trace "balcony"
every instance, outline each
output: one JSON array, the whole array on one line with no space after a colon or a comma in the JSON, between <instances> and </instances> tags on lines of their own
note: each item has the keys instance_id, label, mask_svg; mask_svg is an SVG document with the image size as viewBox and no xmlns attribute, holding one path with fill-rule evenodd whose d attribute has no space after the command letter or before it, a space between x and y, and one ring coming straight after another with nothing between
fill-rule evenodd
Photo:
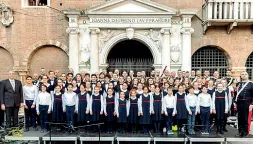
<instances>
[{"instance_id":1,"label":"balcony","mask_svg":"<svg viewBox=\"0 0 253 144\"><path fill-rule=\"evenodd\" d=\"M206 0L202 7L203 11L203 21L204 33L207 31L210 26L227 26L227 32L230 33L233 29L235 26L244 25L252 25L253 23L253 0Z\"/></svg>"}]
</instances>

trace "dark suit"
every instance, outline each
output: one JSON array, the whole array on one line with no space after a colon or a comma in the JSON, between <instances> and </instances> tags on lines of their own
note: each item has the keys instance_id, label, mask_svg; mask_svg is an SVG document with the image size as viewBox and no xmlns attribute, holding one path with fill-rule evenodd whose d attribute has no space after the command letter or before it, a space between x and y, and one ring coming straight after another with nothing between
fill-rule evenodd
<instances>
[{"instance_id":1,"label":"dark suit","mask_svg":"<svg viewBox=\"0 0 253 144\"><path fill-rule=\"evenodd\" d=\"M2 126L4 121L4 112L1 108L0 110L0 126ZM0 92L2 88L1 82L2 83L0 80Z\"/></svg>"},{"instance_id":2,"label":"dark suit","mask_svg":"<svg viewBox=\"0 0 253 144\"><path fill-rule=\"evenodd\" d=\"M17 80L15 80L15 90L13 90L13 88L11 84L9 79L5 79L7 80L2 81L0 93L0 99L1 105L3 104L5 105L6 117L6 127L18 126L18 113L20 105L20 103L23 103L23 94L22 85L21 81ZM11 119L13 116L13 126L11 123Z\"/></svg>"},{"instance_id":3,"label":"dark suit","mask_svg":"<svg viewBox=\"0 0 253 144\"><path fill-rule=\"evenodd\" d=\"M52 81L52 82L51 84L51 79L48 79L48 83L50 84L52 89L51 90L53 91L57 84L57 79L55 77Z\"/></svg>"}]
</instances>

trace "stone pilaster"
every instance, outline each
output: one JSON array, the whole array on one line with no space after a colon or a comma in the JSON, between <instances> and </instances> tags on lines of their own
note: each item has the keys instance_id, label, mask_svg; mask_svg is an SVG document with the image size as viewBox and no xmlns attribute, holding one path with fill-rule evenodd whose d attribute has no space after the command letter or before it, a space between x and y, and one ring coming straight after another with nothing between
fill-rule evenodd
<instances>
[{"instance_id":1,"label":"stone pilaster","mask_svg":"<svg viewBox=\"0 0 253 144\"><path fill-rule=\"evenodd\" d=\"M182 28L180 32L181 32L183 41L182 50L182 71L191 71L191 52L192 54L191 49L191 35L194 31L194 29L192 28Z\"/></svg>"},{"instance_id":2,"label":"stone pilaster","mask_svg":"<svg viewBox=\"0 0 253 144\"><path fill-rule=\"evenodd\" d=\"M100 33L100 29L98 28L92 28L90 29L91 35L91 42L90 57L90 72L91 74L97 72L99 72L99 50L98 35Z\"/></svg>"},{"instance_id":3,"label":"stone pilaster","mask_svg":"<svg viewBox=\"0 0 253 144\"><path fill-rule=\"evenodd\" d=\"M27 71L18 71L18 73L20 80L24 86L26 83L26 81Z\"/></svg>"},{"instance_id":4,"label":"stone pilaster","mask_svg":"<svg viewBox=\"0 0 253 144\"><path fill-rule=\"evenodd\" d=\"M66 32L69 34L69 67L73 69L75 74L79 72L79 58L78 60L79 52L79 32L80 32L79 28L67 28Z\"/></svg>"},{"instance_id":5,"label":"stone pilaster","mask_svg":"<svg viewBox=\"0 0 253 144\"><path fill-rule=\"evenodd\" d=\"M172 29L168 28L163 28L162 30L161 28L162 38L162 66L164 69L167 65L167 70L170 71L170 44L171 46L170 37L170 33L171 35L170 30Z\"/></svg>"}]
</instances>

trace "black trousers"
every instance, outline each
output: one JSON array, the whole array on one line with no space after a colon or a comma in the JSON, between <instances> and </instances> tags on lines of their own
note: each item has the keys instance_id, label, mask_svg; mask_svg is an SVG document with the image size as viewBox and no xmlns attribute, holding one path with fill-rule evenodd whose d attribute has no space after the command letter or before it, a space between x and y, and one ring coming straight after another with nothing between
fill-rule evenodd
<instances>
[{"instance_id":1,"label":"black trousers","mask_svg":"<svg viewBox=\"0 0 253 144\"><path fill-rule=\"evenodd\" d=\"M13 107L6 107L6 128L17 127L18 127L18 117L19 107L15 106Z\"/></svg>"},{"instance_id":2,"label":"black trousers","mask_svg":"<svg viewBox=\"0 0 253 144\"><path fill-rule=\"evenodd\" d=\"M0 126L2 127L3 126L4 118L4 112L1 108L0 111Z\"/></svg>"},{"instance_id":3,"label":"black trousers","mask_svg":"<svg viewBox=\"0 0 253 144\"><path fill-rule=\"evenodd\" d=\"M29 109L25 109L25 127L27 128L31 127L31 126L35 128L36 126L36 108L31 108L31 107L33 104L33 100L26 100L26 104L28 108Z\"/></svg>"},{"instance_id":4,"label":"black trousers","mask_svg":"<svg viewBox=\"0 0 253 144\"><path fill-rule=\"evenodd\" d=\"M225 112L224 116L223 123L222 127L224 131L226 128L227 123L228 113L226 114Z\"/></svg>"},{"instance_id":5,"label":"black trousers","mask_svg":"<svg viewBox=\"0 0 253 144\"><path fill-rule=\"evenodd\" d=\"M247 135L248 133L248 120L249 108L250 102L246 100L238 100L237 102L238 118L238 128L239 134L243 135Z\"/></svg>"}]
</instances>

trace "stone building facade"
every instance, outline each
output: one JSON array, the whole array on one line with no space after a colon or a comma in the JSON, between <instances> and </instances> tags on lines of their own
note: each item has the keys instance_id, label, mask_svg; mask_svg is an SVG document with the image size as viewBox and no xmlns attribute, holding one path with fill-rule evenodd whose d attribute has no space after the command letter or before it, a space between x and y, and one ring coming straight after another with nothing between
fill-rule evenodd
<instances>
[{"instance_id":1,"label":"stone building facade","mask_svg":"<svg viewBox=\"0 0 253 144\"><path fill-rule=\"evenodd\" d=\"M158 70L162 70L166 65L168 70L173 71L180 69L187 71L194 69L206 70L204 69L219 70L219 66L227 69L231 69L236 77L242 71L247 69L252 77L253 53L253 37L252 33L253 15L253 2L248 0L233 0L230 2L223 0L117 0L46 0L44 4L30 3L33 1L25 0L0 0L2 15L1 14L0 37L0 80L6 78L8 70L13 69L18 73L19 78L23 80L27 74L39 73L40 68L45 68L47 70L59 70L62 72L67 72L69 67L73 68L75 72L84 71L97 72L108 67L107 59L108 55L112 49L117 43L128 40L134 40L143 43L151 53L153 57L153 67ZM207 55L203 55L203 53L210 53L215 61L206 59ZM221 62L221 56L224 56L225 60Z\"/></svg>"}]
</instances>

